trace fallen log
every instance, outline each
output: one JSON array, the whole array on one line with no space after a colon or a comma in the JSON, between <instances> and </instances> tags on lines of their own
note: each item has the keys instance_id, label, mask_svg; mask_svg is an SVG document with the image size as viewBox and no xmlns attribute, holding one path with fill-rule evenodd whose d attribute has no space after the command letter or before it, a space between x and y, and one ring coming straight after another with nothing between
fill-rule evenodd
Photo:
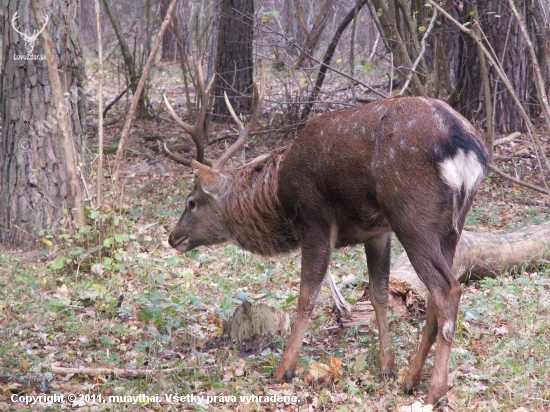
<instances>
[{"instance_id":1,"label":"fallen log","mask_svg":"<svg viewBox=\"0 0 550 412\"><path fill-rule=\"evenodd\" d=\"M542 224L526 227L514 232L502 234L479 233L464 231L457 246L452 269L457 280L462 283L466 282L471 279L482 279L488 277L498 277L501 273L511 271L515 268L530 269L542 263L549 263L545 260L550 254L550 221ZM395 310L401 312L398 301L404 302L407 307L424 307L428 296L428 291L418 277L407 256L404 252L390 269L390 293L394 298L390 303L390 307L395 306ZM342 301L341 294L328 273L335 302L337 308L347 308L339 311L343 328L347 328L360 323L367 325L372 325L374 321L374 311L368 302L358 302L358 306L351 307L351 311Z\"/></svg>"}]
</instances>

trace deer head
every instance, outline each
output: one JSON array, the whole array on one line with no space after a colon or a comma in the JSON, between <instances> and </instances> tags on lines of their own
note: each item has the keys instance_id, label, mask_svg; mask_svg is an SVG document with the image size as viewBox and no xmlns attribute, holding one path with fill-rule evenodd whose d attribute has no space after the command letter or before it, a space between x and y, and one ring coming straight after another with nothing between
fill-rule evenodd
<instances>
[{"instance_id":1,"label":"deer head","mask_svg":"<svg viewBox=\"0 0 550 412\"><path fill-rule=\"evenodd\" d=\"M44 16L45 20L43 26L40 30L35 32L31 36L25 33L20 31L17 24L18 12L16 12L13 16L11 21L13 29L19 34L21 35L26 44L26 50L28 54L32 54L36 41L38 37L45 29L49 19L47 15Z\"/></svg>"},{"instance_id":2,"label":"deer head","mask_svg":"<svg viewBox=\"0 0 550 412\"><path fill-rule=\"evenodd\" d=\"M184 122L176 113L164 95L164 100L169 112L179 126L191 135L197 149L197 159L192 159L188 154L185 158L170 152L164 143L164 152L178 163L192 167L196 175L194 191L187 198L184 212L169 238L170 245L180 251L185 252L201 245L209 245L222 243L228 240L227 234L223 229L223 197L232 179L232 173L227 173L222 170L229 158L242 148L251 132L255 127L258 121L265 93L265 74L263 64L260 60L260 85L254 84L253 112L249 123L246 127L236 114L225 93L225 100L232 117L236 124L239 135L236 141L214 162L212 167L205 165L204 154L204 144L207 134L205 123L207 104L214 82L214 77L206 88L200 62L197 69L197 75L200 94L200 106L199 113L193 125Z\"/></svg>"}]
</instances>

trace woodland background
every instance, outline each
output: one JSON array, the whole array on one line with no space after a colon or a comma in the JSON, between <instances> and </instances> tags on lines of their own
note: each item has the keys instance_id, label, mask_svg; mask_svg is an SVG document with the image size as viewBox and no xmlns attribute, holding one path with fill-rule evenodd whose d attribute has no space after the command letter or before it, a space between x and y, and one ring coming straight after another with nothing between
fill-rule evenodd
<instances>
[{"instance_id":1,"label":"woodland background","mask_svg":"<svg viewBox=\"0 0 550 412\"><path fill-rule=\"evenodd\" d=\"M279 384L269 381L285 341L276 337L244 351L233 346L223 327L243 300L262 301L292 314L299 289L300 254L278 259L261 259L229 245L179 254L169 248L166 237L177 220L193 182L191 170L171 161L160 147L165 144L175 154L195 156L203 148L206 161L217 158L238 135L222 95L226 92L239 117L248 123L254 110L252 81L259 78L260 58L266 70L266 95L256 128L230 164L237 167L258 155L288 145L307 121L324 113L400 94L430 96L446 101L475 125L485 138L492 164L467 221L467 231L505 235L534 224L548 245L550 92L550 4L545 0L414 1L396 0L262 0L98 1L100 34L94 0L4 0L0 18L2 41L0 211L0 404L3 410L26 408L8 401L12 394L74 393L92 395L81 405L94 410L176 410L167 403L118 404L97 402L97 396L165 393L223 395L297 394L301 404L220 402L209 405L182 404L179 408L198 410L398 410L426 396L428 380L414 398L400 393L395 381L384 381L377 371L377 331L367 322L342 328L327 287L324 291L300 359L298 377L291 383ZM550 265L544 252L536 251L537 263L523 257L519 266L504 264L484 279L467 279L452 357L452 389L448 398L448 410L548 410L550 401L550 354L549 339ZM393 344L399 366L406 369L424 326L422 300L411 300L396 294L392 325ZM368 278L363 251L355 247L335 253L331 270L350 305L361 301ZM195 141L172 120L163 99L163 93L184 121L206 127ZM48 23L38 37L32 53L47 58L24 60L14 57L28 54L22 34L38 33L48 15ZM205 105L200 96L199 69L208 83L216 72L213 90ZM394 260L403 249L394 241ZM327 371L321 378L310 379L319 370ZM166 32L158 38L164 20Z\"/></svg>"}]
</instances>

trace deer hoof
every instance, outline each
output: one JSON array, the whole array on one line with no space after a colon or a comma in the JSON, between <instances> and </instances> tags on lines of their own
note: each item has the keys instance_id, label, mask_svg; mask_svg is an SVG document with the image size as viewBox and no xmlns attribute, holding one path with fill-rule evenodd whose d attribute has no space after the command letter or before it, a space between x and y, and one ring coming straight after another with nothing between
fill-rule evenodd
<instances>
[{"instance_id":1,"label":"deer hoof","mask_svg":"<svg viewBox=\"0 0 550 412\"><path fill-rule=\"evenodd\" d=\"M396 382L398 378L397 372L394 370L388 370L386 369L382 372L384 380L387 380L394 379Z\"/></svg>"},{"instance_id":2,"label":"deer hoof","mask_svg":"<svg viewBox=\"0 0 550 412\"><path fill-rule=\"evenodd\" d=\"M279 368L274 372L273 377L274 379L281 382L284 381L292 381L295 375L295 371L293 370L280 370Z\"/></svg>"},{"instance_id":3,"label":"deer hoof","mask_svg":"<svg viewBox=\"0 0 550 412\"><path fill-rule=\"evenodd\" d=\"M402 389L405 394L410 395L414 394L415 393L418 386L419 385L411 382L404 382L402 385Z\"/></svg>"}]
</instances>

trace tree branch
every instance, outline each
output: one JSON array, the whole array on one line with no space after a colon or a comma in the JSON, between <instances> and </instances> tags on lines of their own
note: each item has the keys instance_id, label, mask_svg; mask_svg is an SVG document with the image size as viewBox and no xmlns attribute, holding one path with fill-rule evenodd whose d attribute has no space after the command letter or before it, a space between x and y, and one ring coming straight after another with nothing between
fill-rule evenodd
<instances>
[{"instance_id":1,"label":"tree branch","mask_svg":"<svg viewBox=\"0 0 550 412\"><path fill-rule=\"evenodd\" d=\"M137 88L134 94L130 108L126 118L126 120L119 143L117 153L115 160L113 176L113 181L118 183L118 177L120 170L125 147L130 133L130 127L132 123L134 114L138 104L142 92L145 86L146 81L154 61L157 52L160 46L165 31L171 20L172 14L177 4L178 0L172 0L167 11L166 16L163 22L152 50L150 54L141 77Z\"/></svg>"}]
</instances>

